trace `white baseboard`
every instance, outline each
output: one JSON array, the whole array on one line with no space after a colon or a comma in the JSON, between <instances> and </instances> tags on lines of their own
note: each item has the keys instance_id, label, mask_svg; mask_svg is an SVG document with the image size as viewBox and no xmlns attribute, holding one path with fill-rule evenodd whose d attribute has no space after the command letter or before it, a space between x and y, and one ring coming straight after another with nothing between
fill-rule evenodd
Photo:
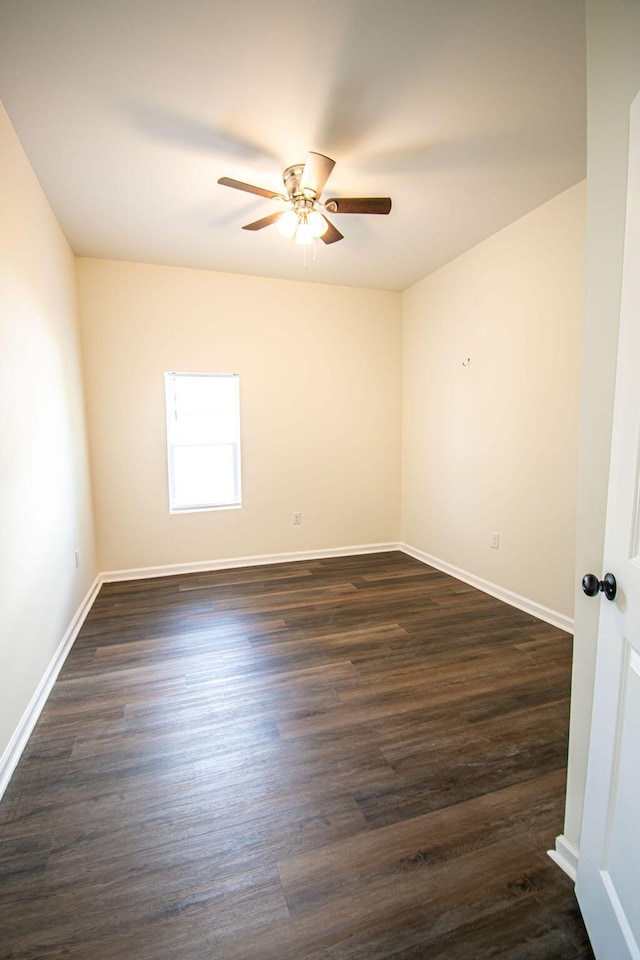
<instances>
[{"instance_id":1,"label":"white baseboard","mask_svg":"<svg viewBox=\"0 0 640 960\"><path fill-rule=\"evenodd\" d=\"M204 561L111 571L100 574L100 583L162 577L190 573L204 572L260 565L283 563L348 556L353 556L402 550L398 543L384 543L285 553Z\"/></svg>"},{"instance_id":2,"label":"white baseboard","mask_svg":"<svg viewBox=\"0 0 640 960\"><path fill-rule=\"evenodd\" d=\"M573 633L574 623L573 619L504 588L476 576L404 543L400 543L397 548L412 557L476 588L568 633Z\"/></svg>"},{"instance_id":3,"label":"white baseboard","mask_svg":"<svg viewBox=\"0 0 640 960\"><path fill-rule=\"evenodd\" d=\"M575 845L563 835L558 835L555 841L555 849L547 851L548 855L575 883L577 875L577 871L579 851Z\"/></svg>"},{"instance_id":4,"label":"white baseboard","mask_svg":"<svg viewBox=\"0 0 640 960\"><path fill-rule=\"evenodd\" d=\"M47 668L0 760L0 800L4 793L54 685L59 673L92 606L102 582L98 575L80 605Z\"/></svg>"}]
</instances>

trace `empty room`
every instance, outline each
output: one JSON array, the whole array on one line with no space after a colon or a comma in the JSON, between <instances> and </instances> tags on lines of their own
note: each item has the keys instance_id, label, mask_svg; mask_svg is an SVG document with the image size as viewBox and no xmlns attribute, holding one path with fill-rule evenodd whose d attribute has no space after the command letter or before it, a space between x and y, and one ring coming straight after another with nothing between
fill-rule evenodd
<instances>
[{"instance_id":1,"label":"empty room","mask_svg":"<svg viewBox=\"0 0 640 960\"><path fill-rule=\"evenodd\" d=\"M0 561L0 960L219 958L223 960L629 960L640 956L638 773L640 730L640 389L640 279L640 8L635 0L338 0L220 4L217 0L0 0L0 370L2 381Z\"/></svg>"}]
</instances>

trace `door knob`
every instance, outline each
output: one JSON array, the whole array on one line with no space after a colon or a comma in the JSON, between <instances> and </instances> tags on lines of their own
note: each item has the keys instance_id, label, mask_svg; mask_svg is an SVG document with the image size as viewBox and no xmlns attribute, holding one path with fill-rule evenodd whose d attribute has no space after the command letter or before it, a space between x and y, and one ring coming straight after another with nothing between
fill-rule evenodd
<instances>
[{"instance_id":1,"label":"door knob","mask_svg":"<svg viewBox=\"0 0 640 960\"><path fill-rule=\"evenodd\" d=\"M612 573L606 573L603 580L598 580L597 576L593 574L586 574L582 580L582 588L584 593L588 596L592 597L597 595L598 593L603 592L608 600L613 601L615 598L617 590L617 585L615 577Z\"/></svg>"}]
</instances>

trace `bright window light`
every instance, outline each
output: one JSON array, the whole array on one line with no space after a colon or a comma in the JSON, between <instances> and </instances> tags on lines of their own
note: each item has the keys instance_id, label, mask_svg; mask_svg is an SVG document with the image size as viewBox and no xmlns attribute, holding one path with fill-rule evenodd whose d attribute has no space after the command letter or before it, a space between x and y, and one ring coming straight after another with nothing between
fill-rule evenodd
<instances>
[{"instance_id":1,"label":"bright window light","mask_svg":"<svg viewBox=\"0 0 640 960\"><path fill-rule=\"evenodd\" d=\"M165 374L165 385L170 512L179 512L241 506L239 388L239 376L224 374L197 374L169 372Z\"/></svg>"}]
</instances>

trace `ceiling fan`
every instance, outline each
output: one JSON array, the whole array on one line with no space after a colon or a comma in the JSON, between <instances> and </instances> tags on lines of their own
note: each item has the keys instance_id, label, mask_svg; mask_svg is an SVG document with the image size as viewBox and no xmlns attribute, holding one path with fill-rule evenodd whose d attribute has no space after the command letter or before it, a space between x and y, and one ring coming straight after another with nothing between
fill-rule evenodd
<instances>
[{"instance_id":1,"label":"ceiling fan","mask_svg":"<svg viewBox=\"0 0 640 960\"><path fill-rule=\"evenodd\" d=\"M284 194L222 176L218 181L219 184L280 201L285 208L244 226L243 229L256 231L275 223L279 231L286 237L295 237L297 243L305 246L315 242L319 237L326 245L340 240L344 237L326 216L327 212L333 214L389 214L391 207L391 199L387 197L375 198L330 198L324 201L320 199L324 187L335 164L334 160L315 152L310 152L304 164L294 164L283 171Z\"/></svg>"}]
</instances>

